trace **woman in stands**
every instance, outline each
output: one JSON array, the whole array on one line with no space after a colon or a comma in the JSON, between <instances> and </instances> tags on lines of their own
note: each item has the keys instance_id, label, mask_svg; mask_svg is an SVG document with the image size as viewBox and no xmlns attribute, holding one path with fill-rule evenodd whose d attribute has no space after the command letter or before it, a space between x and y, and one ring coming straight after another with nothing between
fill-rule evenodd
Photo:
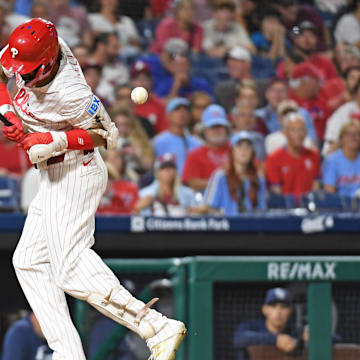
<instances>
[{"instance_id":1,"label":"woman in stands","mask_svg":"<svg viewBox=\"0 0 360 360\"><path fill-rule=\"evenodd\" d=\"M249 211L265 209L265 193L266 185L265 180L258 168L256 162L253 142L250 132L242 131L235 134L231 140L231 150L229 153L229 164L227 170L218 170L214 172L208 184L205 194L205 202L208 212L219 212L227 216L232 216Z\"/></svg>"},{"instance_id":2,"label":"woman in stands","mask_svg":"<svg viewBox=\"0 0 360 360\"><path fill-rule=\"evenodd\" d=\"M177 173L176 156L170 153L165 153L158 158L155 163L154 170L155 180L148 186L140 190L139 195L139 199L134 208L135 212L145 215L166 216L184 216L192 212L192 209L196 204L194 191L190 188L181 184Z\"/></svg>"},{"instance_id":3,"label":"woman in stands","mask_svg":"<svg viewBox=\"0 0 360 360\"><path fill-rule=\"evenodd\" d=\"M323 163L323 184L324 190L332 193L336 193L341 196L346 197L360 197L360 156L359 152L360 148L360 124L358 120L353 119L343 126L340 133L339 140L338 149L336 150L326 157Z\"/></svg>"}]
</instances>

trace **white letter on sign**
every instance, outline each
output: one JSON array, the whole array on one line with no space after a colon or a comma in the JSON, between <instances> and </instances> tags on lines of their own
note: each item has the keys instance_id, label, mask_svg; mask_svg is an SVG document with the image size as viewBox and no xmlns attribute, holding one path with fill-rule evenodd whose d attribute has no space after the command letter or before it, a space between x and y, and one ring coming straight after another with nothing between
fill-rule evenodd
<instances>
[{"instance_id":1,"label":"white letter on sign","mask_svg":"<svg viewBox=\"0 0 360 360\"><path fill-rule=\"evenodd\" d=\"M280 278L285 280L288 279L290 267L290 263L286 262L285 263L281 263L280 268Z\"/></svg>"},{"instance_id":2,"label":"white letter on sign","mask_svg":"<svg viewBox=\"0 0 360 360\"><path fill-rule=\"evenodd\" d=\"M268 268L267 275L268 279L272 279L276 280L279 279L279 264L277 263L268 263Z\"/></svg>"},{"instance_id":3,"label":"white letter on sign","mask_svg":"<svg viewBox=\"0 0 360 360\"><path fill-rule=\"evenodd\" d=\"M325 275L326 279L336 279L335 269L336 263L325 263L326 270L326 274Z\"/></svg>"}]
</instances>

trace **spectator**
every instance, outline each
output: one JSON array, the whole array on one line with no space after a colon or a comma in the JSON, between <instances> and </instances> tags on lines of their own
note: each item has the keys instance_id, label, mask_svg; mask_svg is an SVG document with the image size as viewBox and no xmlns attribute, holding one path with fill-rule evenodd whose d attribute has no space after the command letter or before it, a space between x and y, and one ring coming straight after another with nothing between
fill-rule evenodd
<instances>
[{"instance_id":1,"label":"spectator","mask_svg":"<svg viewBox=\"0 0 360 360\"><path fill-rule=\"evenodd\" d=\"M70 4L70 0L52 0L50 8L50 19L56 27L59 36L63 38L70 47L72 47L81 42L82 42L89 46L91 45L93 39L93 35L89 24L86 9L81 6Z\"/></svg>"},{"instance_id":2,"label":"spectator","mask_svg":"<svg viewBox=\"0 0 360 360\"><path fill-rule=\"evenodd\" d=\"M261 30L260 29L259 13L261 9L262 2L255 0L242 0L239 4L237 11L236 17L238 22L244 26L248 33L248 35Z\"/></svg>"},{"instance_id":3,"label":"spectator","mask_svg":"<svg viewBox=\"0 0 360 360\"><path fill-rule=\"evenodd\" d=\"M194 19L195 21L200 23L205 21L211 19L212 15L211 5L212 1L213 0L193 0L194 12L195 12Z\"/></svg>"},{"instance_id":4,"label":"spectator","mask_svg":"<svg viewBox=\"0 0 360 360\"><path fill-rule=\"evenodd\" d=\"M177 175L176 160L176 156L170 153L165 153L156 160L154 169L156 180L150 185L140 190L139 194L140 198L135 207L135 212L146 215L165 216L182 216L191 213L191 209L195 206L195 194L193 190L181 184Z\"/></svg>"},{"instance_id":5,"label":"spectator","mask_svg":"<svg viewBox=\"0 0 360 360\"><path fill-rule=\"evenodd\" d=\"M34 314L30 313L24 318L15 322L8 330L5 335L2 351L2 360L35 360L39 359L44 360L52 360L52 351L48 346L44 337L38 321Z\"/></svg>"},{"instance_id":6,"label":"spectator","mask_svg":"<svg viewBox=\"0 0 360 360\"><path fill-rule=\"evenodd\" d=\"M126 83L115 87L114 94L115 92L115 100L111 108L116 112L118 108L127 108L130 112L133 117L137 119L137 121L141 126L145 132L148 138L152 138L155 136L155 132L154 128L151 123L148 119L144 117L139 115L135 117L134 110L136 105L131 99L131 92L133 88L129 83Z\"/></svg>"},{"instance_id":7,"label":"spectator","mask_svg":"<svg viewBox=\"0 0 360 360\"><path fill-rule=\"evenodd\" d=\"M327 82L320 90L322 95L326 100L327 107L331 113L336 110L342 105L346 102L351 101L354 95L354 89L356 85L360 79L360 64L356 66L352 66L348 68L343 75L344 78L335 78Z\"/></svg>"},{"instance_id":8,"label":"spectator","mask_svg":"<svg viewBox=\"0 0 360 360\"><path fill-rule=\"evenodd\" d=\"M182 174L185 161L187 156L190 151L200 146L200 142L194 137L188 134L186 129L190 121L190 104L188 100L184 98L174 98L167 104L166 111L168 115L169 125L168 129L155 137L153 143L155 154L157 158L166 153L171 153L176 155L177 169L180 175Z\"/></svg>"},{"instance_id":9,"label":"spectator","mask_svg":"<svg viewBox=\"0 0 360 360\"><path fill-rule=\"evenodd\" d=\"M230 78L219 83L215 90L215 96L218 104L219 104L225 108L228 113L231 110L235 104L236 92L236 86L244 80L251 79L251 54L247 49L239 47L235 47L230 50L225 59L227 70L229 74Z\"/></svg>"},{"instance_id":10,"label":"spectator","mask_svg":"<svg viewBox=\"0 0 360 360\"><path fill-rule=\"evenodd\" d=\"M251 135L247 132L243 131L235 134L231 140L231 149L229 152L229 160L227 170L218 170L214 172L207 186L204 197L205 207L211 212L219 212L226 216L235 216L246 211L261 210L265 210L265 192L266 188L265 181L258 169L255 160L255 151Z\"/></svg>"},{"instance_id":11,"label":"spectator","mask_svg":"<svg viewBox=\"0 0 360 360\"><path fill-rule=\"evenodd\" d=\"M155 33L155 39L151 47L151 51L158 54L161 54L169 39L174 38L182 39L187 45L190 50L196 53L200 52L202 49L203 31L202 27L193 21L194 15L194 8L192 0L180 0L176 2L174 12L174 17L168 17L163 19L158 26Z\"/></svg>"},{"instance_id":12,"label":"spectator","mask_svg":"<svg viewBox=\"0 0 360 360\"><path fill-rule=\"evenodd\" d=\"M219 167L223 167L227 164L229 147L228 138L230 127L225 111L221 106L213 104L207 107L203 113L202 117L203 137L205 141L204 145L192 150L188 155L185 162L182 178L182 182L194 190L202 192L206 187L209 179L213 171Z\"/></svg>"},{"instance_id":13,"label":"spectator","mask_svg":"<svg viewBox=\"0 0 360 360\"><path fill-rule=\"evenodd\" d=\"M151 70L148 64L143 61L139 60L132 64L131 69L131 79L132 87L144 87L148 91L149 95L147 101L143 104L139 104L135 105L134 111L136 115L148 119L154 129L156 133L160 133L168 128L168 123L165 111L165 107L162 101L151 91L153 86Z\"/></svg>"},{"instance_id":14,"label":"spectator","mask_svg":"<svg viewBox=\"0 0 360 360\"><path fill-rule=\"evenodd\" d=\"M332 193L336 193L341 196L350 197L359 197L360 193L360 140L360 125L358 120L351 120L342 127L339 136L339 147L337 150L326 157L323 164L323 179L322 179L324 190Z\"/></svg>"},{"instance_id":15,"label":"spectator","mask_svg":"<svg viewBox=\"0 0 360 360\"><path fill-rule=\"evenodd\" d=\"M47 20L50 18L49 9L49 5L44 1L40 0L40 1L37 0L33 2L33 3L30 10L30 14L32 18L36 18L39 17Z\"/></svg>"},{"instance_id":16,"label":"spectator","mask_svg":"<svg viewBox=\"0 0 360 360\"><path fill-rule=\"evenodd\" d=\"M87 83L90 87L93 93L98 96L105 107L108 108L110 104L109 103L108 101L97 94L97 89L101 80L102 68L100 65L93 63L83 64L82 70Z\"/></svg>"},{"instance_id":17,"label":"spectator","mask_svg":"<svg viewBox=\"0 0 360 360\"><path fill-rule=\"evenodd\" d=\"M137 46L139 41L139 37L137 29L132 19L126 16L120 14L119 4L121 4L116 0L100 0L100 12L96 13L89 14L88 17L90 25L93 31L98 34L103 33L115 33L119 42L119 44L123 47L130 45L134 45Z\"/></svg>"},{"instance_id":18,"label":"spectator","mask_svg":"<svg viewBox=\"0 0 360 360\"><path fill-rule=\"evenodd\" d=\"M128 109L119 107L118 109L113 109L111 116L117 126L119 133L119 146L125 154L125 156L127 167L131 168L133 176L131 180L137 183L139 176L151 170L153 165L154 157L154 153L150 142L138 120Z\"/></svg>"},{"instance_id":19,"label":"spectator","mask_svg":"<svg viewBox=\"0 0 360 360\"><path fill-rule=\"evenodd\" d=\"M348 3L351 4L349 8L349 12L343 15L339 20L336 25L335 31L334 32L334 36L337 44L345 43L346 44L351 44L360 47L360 2L357 0Z\"/></svg>"},{"instance_id":20,"label":"spectator","mask_svg":"<svg viewBox=\"0 0 360 360\"><path fill-rule=\"evenodd\" d=\"M132 214L134 206L138 199L138 190L137 185L125 178L126 164L125 153L120 150L109 150L104 153L104 160L108 170L108 180L107 187L101 200L98 208L97 213L106 214Z\"/></svg>"},{"instance_id":21,"label":"spectator","mask_svg":"<svg viewBox=\"0 0 360 360\"><path fill-rule=\"evenodd\" d=\"M251 35L251 39L257 51L257 55L261 57L267 58L272 61L274 66L276 66L278 61L284 58L286 50L286 45L288 45L286 39L286 31L284 27L279 20L279 16L277 12L271 11L273 12L267 12L262 16L261 25L261 32L256 32Z\"/></svg>"},{"instance_id":22,"label":"spectator","mask_svg":"<svg viewBox=\"0 0 360 360\"><path fill-rule=\"evenodd\" d=\"M7 21L7 15L10 9L10 6L5 2L0 2L0 47L1 49L5 46L7 45L9 37L11 31L10 26Z\"/></svg>"},{"instance_id":23,"label":"spectator","mask_svg":"<svg viewBox=\"0 0 360 360\"><path fill-rule=\"evenodd\" d=\"M158 96L167 100L177 96L184 97L189 97L194 91L203 91L212 96L212 90L207 80L196 76L190 76L191 64L188 51L188 46L184 40L172 38L166 42L160 56L160 61L153 70L154 80L154 91Z\"/></svg>"},{"instance_id":24,"label":"spectator","mask_svg":"<svg viewBox=\"0 0 360 360\"><path fill-rule=\"evenodd\" d=\"M279 288L268 289L261 311L265 318L260 320L246 321L238 325L235 331L233 340L234 346L237 351L237 360L248 360L249 356L246 348L250 346L258 346L265 345L274 346L286 353L292 352L297 347L299 334L289 328L289 320L292 313L292 307L290 293L285 289ZM307 340L308 336L307 332L304 332L303 339Z\"/></svg>"},{"instance_id":25,"label":"spectator","mask_svg":"<svg viewBox=\"0 0 360 360\"><path fill-rule=\"evenodd\" d=\"M6 0L2 0L1 3L0 7L4 10L6 11L6 23L9 27L9 33L10 33L18 26L29 19L29 17L15 11L13 11L13 1Z\"/></svg>"},{"instance_id":26,"label":"spectator","mask_svg":"<svg viewBox=\"0 0 360 360\"><path fill-rule=\"evenodd\" d=\"M285 120L283 126L283 131L287 139L287 143L286 147L280 149L269 155L266 159L266 174L270 189L273 192L286 195L291 194L298 197L311 191L319 189L318 179L320 175L320 157L317 151L305 148L303 145L306 134L306 128L303 118L295 114L290 114Z\"/></svg>"},{"instance_id":27,"label":"spectator","mask_svg":"<svg viewBox=\"0 0 360 360\"><path fill-rule=\"evenodd\" d=\"M290 96L298 105L306 109L310 114L314 122L315 127L318 139L321 141L323 140L326 124L330 111L327 106L327 102L320 90L321 77L316 67L309 63L301 63L295 67L292 73L290 84L291 89Z\"/></svg>"},{"instance_id":28,"label":"spectator","mask_svg":"<svg viewBox=\"0 0 360 360\"><path fill-rule=\"evenodd\" d=\"M204 110L212 103L212 99L208 94L204 92L199 91L193 93L190 98L191 122L189 128L192 134L199 136L201 136L202 128L201 121Z\"/></svg>"},{"instance_id":29,"label":"spectator","mask_svg":"<svg viewBox=\"0 0 360 360\"><path fill-rule=\"evenodd\" d=\"M339 72L343 77L349 68L355 66L360 66L360 49L353 45L345 45L344 43L344 45L336 47L334 57L335 55L335 63L337 64Z\"/></svg>"},{"instance_id":30,"label":"spectator","mask_svg":"<svg viewBox=\"0 0 360 360\"><path fill-rule=\"evenodd\" d=\"M104 33L96 37L94 43L90 61L99 65L102 66L102 73L100 83L97 89L97 93L103 98L107 99L111 104L114 100L114 86L126 83L129 79L129 74L125 65L118 58L120 46L116 33Z\"/></svg>"},{"instance_id":31,"label":"spectator","mask_svg":"<svg viewBox=\"0 0 360 360\"><path fill-rule=\"evenodd\" d=\"M253 108L254 111L257 106L258 106L259 102L259 98L257 90L256 84L253 80L247 79L245 79L239 83L236 88L236 96L235 101L237 106L239 103L243 104L247 104Z\"/></svg>"},{"instance_id":32,"label":"spectator","mask_svg":"<svg viewBox=\"0 0 360 360\"><path fill-rule=\"evenodd\" d=\"M349 120L353 119L360 120L360 81L359 79L354 87L353 94L353 100L346 103L337 109L331 116L328 120L326 125L326 129L324 138L325 142L322 151L322 155L327 155L331 151L333 146L337 143L341 129Z\"/></svg>"},{"instance_id":33,"label":"spectator","mask_svg":"<svg viewBox=\"0 0 360 360\"><path fill-rule=\"evenodd\" d=\"M253 106L246 103L243 104L239 103L239 106L235 107L232 112L232 117L233 131L236 132L245 131L250 134L255 151L257 161L263 162L265 158L264 136L262 120L256 117Z\"/></svg>"},{"instance_id":34,"label":"spectator","mask_svg":"<svg viewBox=\"0 0 360 360\"><path fill-rule=\"evenodd\" d=\"M317 39L318 29L312 22L304 21L295 26L294 27L289 35L292 41L292 45L291 50L284 62L280 63L277 70L277 74L282 78L286 78L290 77L294 66L301 62L309 62L317 69L320 75L320 79L324 82L333 78L337 77L337 72L335 66L329 58L319 53L317 49Z\"/></svg>"},{"instance_id":35,"label":"spectator","mask_svg":"<svg viewBox=\"0 0 360 360\"><path fill-rule=\"evenodd\" d=\"M282 127L280 123L278 118L277 109L280 103L288 98L288 87L287 83L283 80L279 78L273 78L268 84L265 92L265 96L268 103L268 105L262 108L255 111L256 116L262 118L267 128L268 133L272 133L281 130ZM305 119L306 127L308 136L313 140L311 141L317 142L317 138L316 131L314 126L313 121L309 113L303 108L299 108L299 112Z\"/></svg>"},{"instance_id":36,"label":"spectator","mask_svg":"<svg viewBox=\"0 0 360 360\"><path fill-rule=\"evenodd\" d=\"M88 64L89 63L90 53L89 47L82 43L80 43L73 47L72 46L72 50L73 54L79 63L82 68L83 68L83 66Z\"/></svg>"},{"instance_id":37,"label":"spectator","mask_svg":"<svg viewBox=\"0 0 360 360\"><path fill-rule=\"evenodd\" d=\"M313 24L316 29L317 44L316 49L318 51L326 51L328 47L330 37L328 33L328 30L324 24L324 21L313 6L299 4L299 0L277 0L272 2L272 6L279 12L281 16L281 20L287 31L290 32L293 28L295 26L305 21Z\"/></svg>"},{"instance_id":38,"label":"spectator","mask_svg":"<svg viewBox=\"0 0 360 360\"><path fill-rule=\"evenodd\" d=\"M202 47L208 56L222 58L234 47L241 47L245 48L251 52L255 52L255 49L251 41L249 36L243 26L235 22L235 4L234 0L215 0L213 7L213 18L203 23L204 34Z\"/></svg>"},{"instance_id":39,"label":"spectator","mask_svg":"<svg viewBox=\"0 0 360 360\"><path fill-rule=\"evenodd\" d=\"M268 155L281 148L285 147L287 144L287 139L285 135L282 130L277 131L266 136L265 141L265 146L266 154ZM281 125L286 121L286 118L292 114L296 114L297 116L301 117L303 122L306 122L302 115L298 113L299 107L294 101L290 100L284 100L278 107L278 111L279 121ZM317 144L312 141L307 135L303 144L304 147L317 150Z\"/></svg>"}]
</instances>

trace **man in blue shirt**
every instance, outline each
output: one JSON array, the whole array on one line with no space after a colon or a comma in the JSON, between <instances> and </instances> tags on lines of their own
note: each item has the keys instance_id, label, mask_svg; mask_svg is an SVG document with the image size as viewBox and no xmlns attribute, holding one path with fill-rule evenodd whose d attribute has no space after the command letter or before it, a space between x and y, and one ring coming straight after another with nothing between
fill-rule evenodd
<instances>
[{"instance_id":1,"label":"man in blue shirt","mask_svg":"<svg viewBox=\"0 0 360 360\"><path fill-rule=\"evenodd\" d=\"M189 97L194 91L204 91L213 97L213 91L209 83L206 79L196 76L190 76L191 63L189 57L189 51L187 43L181 39L173 38L168 40L159 58L155 57L151 59L150 64L152 68L153 79L154 86L153 91L160 97L170 99L174 97Z\"/></svg>"},{"instance_id":2,"label":"man in blue shirt","mask_svg":"<svg viewBox=\"0 0 360 360\"><path fill-rule=\"evenodd\" d=\"M182 173L184 164L187 154L192 150L200 146L201 144L195 137L187 133L186 129L189 124L191 115L190 114L190 102L184 98L174 98L168 102L166 109L169 125L168 130L161 133L154 138L153 144L156 158L166 153L170 153L175 155L177 160L177 168L180 176Z\"/></svg>"},{"instance_id":3,"label":"man in blue shirt","mask_svg":"<svg viewBox=\"0 0 360 360\"><path fill-rule=\"evenodd\" d=\"M268 105L255 111L256 116L262 118L266 125L270 134L281 130L281 125L278 118L277 109L279 104L284 100L288 99L288 87L285 81L279 78L275 78L269 82L266 90L265 95ZM318 139L314 125L313 120L307 110L303 108L299 108L299 112L304 118L308 137L316 144Z\"/></svg>"},{"instance_id":4,"label":"man in blue shirt","mask_svg":"<svg viewBox=\"0 0 360 360\"><path fill-rule=\"evenodd\" d=\"M259 346L263 345L274 346L286 353L294 351L298 344L298 335L288 331L287 324L292 312L291 298L289 293L286 289L280 288L274 288L267 291L264 303L262 307L262 312L265 318L260 320L242 322L236 329L233 340L234 346L238 351L237 356L237 360L247 360L249 357L246 347L257 345Z\"/></svg>"},{"instance_id":5,"label":"man in blue shirt","mask_svg":"<svg viewBox=\"0 0 360 360\"><path fill-rule=\"evenodd\" d=\"M52 352L48 346L44 338L38 322L34 314L31 313L23 319L15 322L8 330L5 335L4 341L3 343L2 360L52 360Z\"/></svg>"}]
</instances>

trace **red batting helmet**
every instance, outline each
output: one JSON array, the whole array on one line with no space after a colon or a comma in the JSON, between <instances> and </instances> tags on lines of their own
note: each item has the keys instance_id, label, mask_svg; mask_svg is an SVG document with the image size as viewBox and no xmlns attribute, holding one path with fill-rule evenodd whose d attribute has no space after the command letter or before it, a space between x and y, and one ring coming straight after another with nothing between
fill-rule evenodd
<instances>
[{"instance_id":1,"label":"red batting helmet","mask_svg":"<svg viewBox=\"0 0 360 360\"><path fill-rule=\"evenodd\" d=\"M27 86L33 86L44 78L49 75L55 64L58 57L59 49L59 45L57 33L55 26L49 21L39 18L35 18L27 21L17 27L10 36L8 45L0 60L3 67L11 72L20 74L24 79Z\"/></svg>"}]
</instances>

